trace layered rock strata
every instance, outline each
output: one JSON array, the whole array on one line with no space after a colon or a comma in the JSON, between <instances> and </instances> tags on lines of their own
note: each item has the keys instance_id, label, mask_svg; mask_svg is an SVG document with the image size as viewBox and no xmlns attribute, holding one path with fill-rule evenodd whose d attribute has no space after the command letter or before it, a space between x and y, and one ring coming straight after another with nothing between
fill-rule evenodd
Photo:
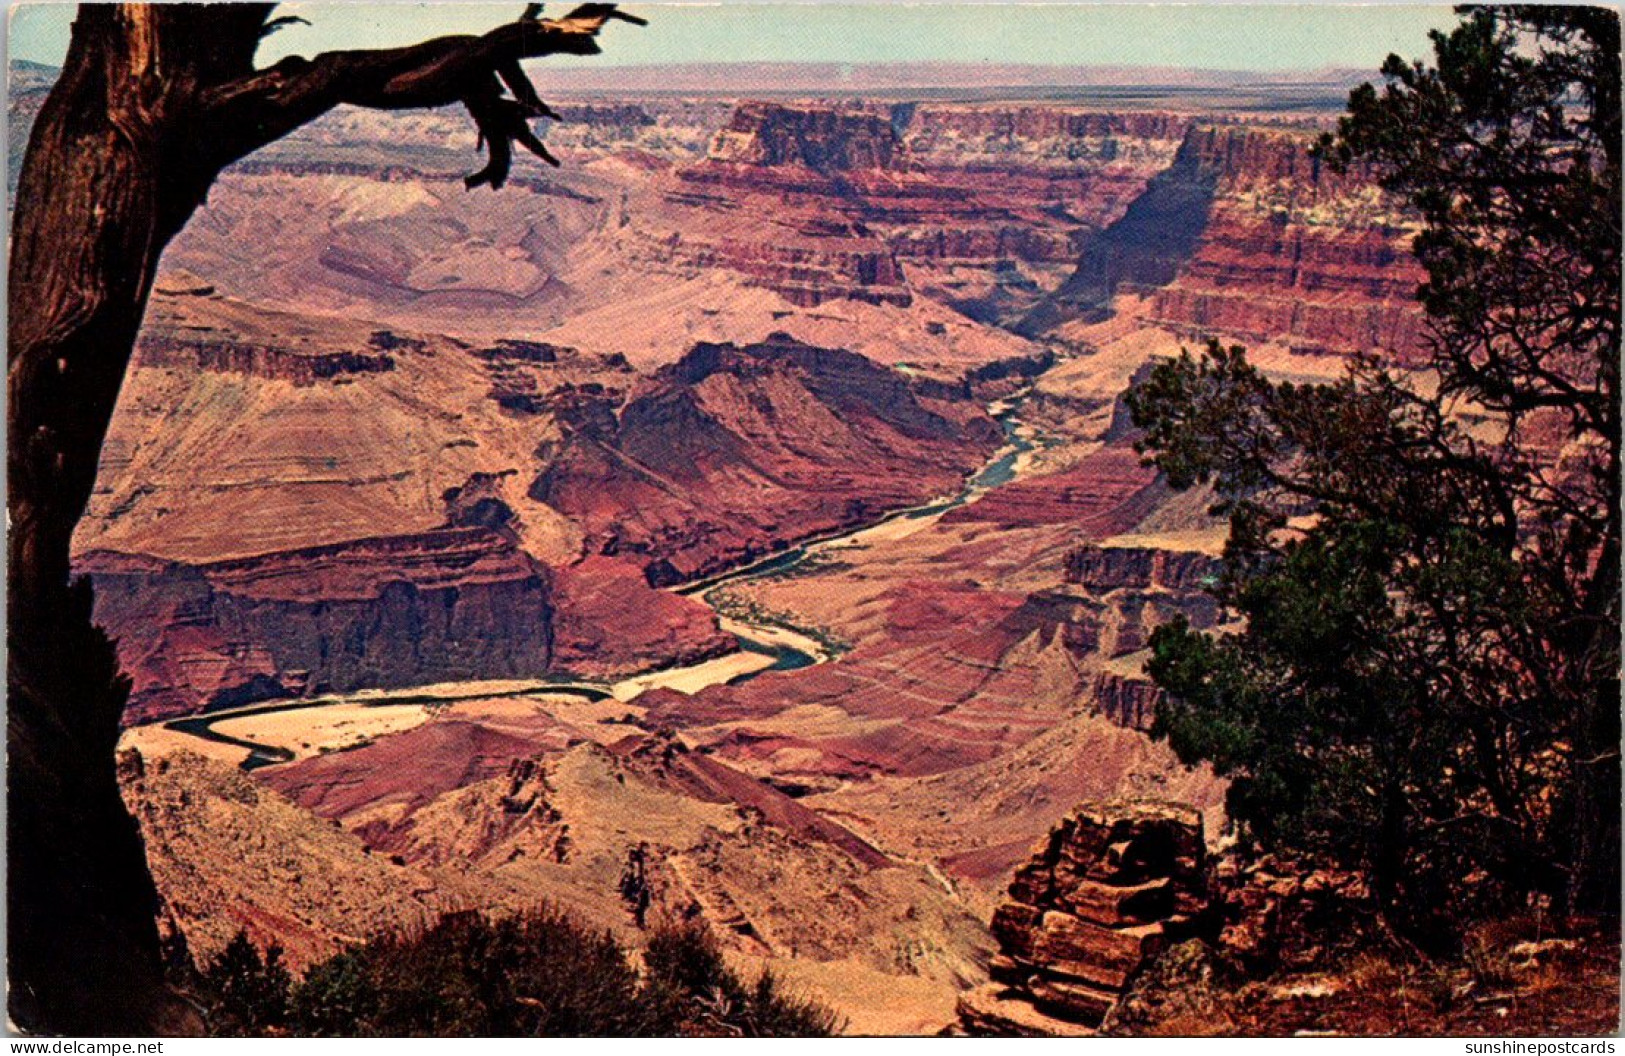
<instances>
[{"instance_id":1,"label":"layered rock strata","mask_svg":"<svg viewBox=\"0 0 1625 1056\"><path fill-rule=\"evenodd\" d=\"M1097 1027L1144 964L1168 944L1192 936L1206 910L1206 853L1201 815L1187 807L1152 802L1115 802L1082 805L1055 827L1027 864L1016 871L1007 900L996 910L990 926L1000 950L989 965L993 983L964 995L959 1006L961 1029L970 1034L1076 1034Z\"/></svg>"},{"instance_id":2,"label":"layered rock strata","mask_svg":"<svg viewBox=\"0 0 1625 1056\"><path fill-rule=\"evenodd\" d=\"M1155 627L1178 615L1197 628L1214 627L1223 613L1205 589L1218 561L1202 553L1131 546L1086 545L1066 551L1064 582L1048 588L1017 593L911 579L875 599L874 609L886 613L877 634L832 661L794 674L707 687L696 694L652 694L644 700L652 720L714 739L719 754L749 766L774 765L776 779L805 793L880 774L920 777L983 764L1033 743L1078 715L1098 715L1125 729L1149 730L1163 692L1141 674L1131 655L1144 650ZM838 709L852 724L797 733L784 728L781 716L807 706ZM838 597L846 584L833 583L826 589Z\"/></svg>"},{"instance_id":3,"label":"layered rock strata","mask_svg":"<svg viewBox=\"0 0 1625 1056\"><path fill-rule=\"evenodd\" d=\"M485 528L450 528L428 533L385 537L198 565L103 551L82 555L77 565L96 585L96 619L119 643L121 665L133 680L127 723L278 697L371 687L394 687L480 677L537 677L551 668L553 608L547 571L516 547L511 535Z\"/></svg>"},{"instance_id":4,"label":"layered rock strata","mask_svg":"<svg viewBox=\"0 0 1625 1056\"><path fill-rule=\"evenodd\" d=\"M267 311L223 295L193 276L175 272L163 279L105 451L99 490L80 533L81 571L97 580L98 618L115 636L134 683L130 723L279 697L465 678L527 678L560 671L597 679L701 660L738 648L702 603L657 588L782 550L798 539L848 527L953 490L1001 442L997 424L970 398L969 386L935 387L844 349L815 347L778 334L751 344L696 343L678 362L645 374L617 356L524 337L470 342L330 316Z\"/></svg>"},{"instance_id":5,"label":"layered rock strata","mask_svg":"<svg viewBox=\"0 0 1625 1056\"><path fill-rule=\"evenodd\" d=\"M1182 115L1159 113L1114 114L1053 107L901 103L896 105L744 102L714 138L704 162L675 171L679 187L667 195L670 202L739 214L756 199L774 198L772 226L731 225L708 234L708 224L689 225L668 248L675 258L696 265L727 267L807 308L837 297L906 307L922 291L986 322L1011 317L1058 283L1076 257L1078 238L1118 218L1154 174L1169 163L1189 120Z\"/></svg>"},{"instance_id":6,"label":"layered rock strata","mask_svg":"<svg viewBox=\"0 0 1625 1056\"><path fill-rule=\"evenodd\" d=\"M1198 125L1190 127L1170 167L1156 175L1118 221L1085 240L1075 272L1021 324L1026 333L1042 333L1072 318L1105 319L1119 293L1150 294L1148 319L1191 338L1217 333L1248 342L1277 342L1301 352L1331 354L1379 350L1404 359L1420 350L1424 323L1413 294L1422 276L1409 251L1416 220L1399 203L1383 195L1366 172L1335 172L1310 153L1314 130Z\"/></svg>"}]
</instances>

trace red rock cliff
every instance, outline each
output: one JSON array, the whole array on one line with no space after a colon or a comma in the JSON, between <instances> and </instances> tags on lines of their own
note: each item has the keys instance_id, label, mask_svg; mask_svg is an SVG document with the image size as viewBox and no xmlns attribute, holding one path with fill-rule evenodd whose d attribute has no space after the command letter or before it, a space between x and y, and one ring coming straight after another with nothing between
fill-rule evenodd
<instances>
[{"instance_id":1,"label":"red rock cliff","mask_svg":"<svg viewBox=\"0 0 1625 1056\"><path fill-rule=\"evenodd\" d=\"M1228 128L1193 131L1193 146L1219 174L1216 199L1207 227L1175 281L1154 295L1151 316L1177 329L1289 344L1302 351L1335 353L1382 350L1407 358L1420 349L1422 315L1413 295L1423 276L1410 253L1415 219L1397 202L1378 191L1367 172L1335 173L1309 154L1310 136L1288 131Z\"/></svg>"},{"instance_id":2,"label":"red rock cliff","mask_svg":"<svg viewBox=\"0 0 1625 1056\"><path fill-rule=\"evenodd\" d=\"M1213 333L1250 342L1274 341L1305 351L1339 354L1380 349L1407 357L1419 347L1422 317L1413 295L1421 275L1409 253L1414 218L1377 188L1367 172L1335 173L1311 155L1312 130L1201 125L1190 128L1170 169L1155 177L1119 222L1087 242L1076 272L1055 296L1025 321L1025 328L1035 333L1073 316L1103 317L1114 293L1153 289L1151 319L1194 337Z\"/></svg>"},{"instance_id":3,"label":"red rock cliff","mask_svg":"<svg viewBox=\"0 0 1625 1056\"><path fill-rule=\"evenodd\" d=\"M96 619L117 641L122 665L134 681L127 723L275 697L479 678L540 676L551 668L553 610L548 574L501 533L481 527L372 539L198 565L99 551L82 556L77 567L96 583Z\"/></svg>"}]
</instances>

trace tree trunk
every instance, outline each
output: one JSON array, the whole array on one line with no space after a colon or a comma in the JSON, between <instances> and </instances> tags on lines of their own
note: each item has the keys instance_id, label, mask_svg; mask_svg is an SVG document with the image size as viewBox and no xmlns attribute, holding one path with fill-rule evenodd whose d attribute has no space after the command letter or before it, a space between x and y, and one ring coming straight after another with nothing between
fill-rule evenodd
<instances>
[{"instance_id":1,"label":"tree trunk","mask_svg":"<svg viewBox=\"0 0 1625 1056\"><path fill-rule=\"evenodd\" d=\"M80 1034L169 1032L188 1026L162 988L155 917L156 899L137 830L121 801L112 762L128 685L119 676L111 643L90 624L90 586L70 587L69 544L95 480L99 455L163 247L197 207L215 173L176 156L175 130L184 126L197 76L158 7L95 5L80 13L64 74L39 116L21 174L13 232L8 373L9 592L8 830L10 1010L24 1029ZM230 37L216 38L214 62L232 51Z\"/></svg>"},{"instance_id":2,"label":"tree trunk","mask_svg":"<svg viewBox=\"0 0 1625 1056\"><path fill-rule=\"evenodd\" d=\"M643 23L606 3L586 3L558 21L527 15L480 36L446 36L403 48L332 52L255 71L251 62L274 4L256 3L81 4L62 73L37 119L23 165L13 219L9 314L8 949L11 1014L25 1029L76 1034L182 1032L201 1025L163 989L155 919L157 901L136 827L120 800L114 755L129 684L118 675L113 645L91 624L91 586L71 583L70 540L94 486L99 457L163 249L201 203L222 167L343 103L391 110L463 103L489 147L490 163L466 182L499 187L508 172L513 141L551 161L527 122L549 112L521 70L518 60L553 54L596 55L596 35L609 20Z\"/></svg>"},{"instance_id":3,"label":"tree trunk","mask_svg":"<svg viewBox=\"0 0 1625 1056\"><path fill-rule=\"evenodd\" d=\"M1594 614L1578 654L1590 661L1581 668L1590 677L1577 691L1575 732L1572 739L1571 788L1573 803L1565 848L1569 853L1569 882L1563 898L1569 911L1617 919L1620 911L1621 853L1621 681L1619 675L1619 600L1621 585L1619 518L1618 458L1614 458L1610 508L1612 520L1595 572L1587 586L1589 608Z\"/></svg>"}]
</instances>

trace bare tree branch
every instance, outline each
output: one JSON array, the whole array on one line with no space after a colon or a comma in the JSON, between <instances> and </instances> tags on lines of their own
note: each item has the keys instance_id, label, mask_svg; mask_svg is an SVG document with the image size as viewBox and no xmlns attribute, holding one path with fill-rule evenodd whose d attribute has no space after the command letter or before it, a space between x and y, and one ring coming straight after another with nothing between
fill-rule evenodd
<instances>
[{"instance_id":1,"label":"bare tree branch","mask_svg":"<svg viewBox=\"0 0 1625 1056\"><path fill-rule=\"evenodd\" d=\"M539 97L520 66L520 60L558 54L598 55L597 33L614 19L644 26L647 22L608 3L587 3L558 20L536 18L530 9L519 19L483 34L446 36L398 49L332 51L310 59L291 57L274 66L205 90L200 98L211 149L219 151L223 166L282 136L342 103L384 110L438 107L461 102L469 111L490 154L486 167L466 180L467 185L500 187L507 177L515 141L552 164L558 164L525 123L532 117L558 117Z\"/></svg>"},{"instance_id":2,"label":"bare tree branch","mask_svg":"<svg viewBox=\"0 0 1625 1056\"><path fill-rule=\"evenodd\" d=\"M261 31L261 38L268 36L289 25L295 24L310 25L309 21L301 16L289 15L272 19L265 23Z\"/></svg>"}]
</instances>

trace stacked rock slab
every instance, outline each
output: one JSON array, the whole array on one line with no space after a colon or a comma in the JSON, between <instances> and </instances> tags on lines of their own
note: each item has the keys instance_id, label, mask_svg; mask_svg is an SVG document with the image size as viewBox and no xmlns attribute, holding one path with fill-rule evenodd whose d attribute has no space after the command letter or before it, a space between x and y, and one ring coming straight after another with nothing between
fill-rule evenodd
<instances>
[{"instance_id":1,"label":"stacked rock slab","mask_svg":"<svg viewBox=\"0 0 1625 1056\"><path fill-rule=\"evenodd\" d=\"M1206 858L1201 814L1187 807L1158 802L1116 802L1081 805L1053 829L1028 863L1016 871L1007 900L996 910L990 927L1001 948L990 964L992 983L963 995L958 1008L962 1030L968 1033L1002 1035L1083 1034L1096 1028L1145 962L1169 944L1192 936L1206 907Z\"/></svg>"}]
</instances>

